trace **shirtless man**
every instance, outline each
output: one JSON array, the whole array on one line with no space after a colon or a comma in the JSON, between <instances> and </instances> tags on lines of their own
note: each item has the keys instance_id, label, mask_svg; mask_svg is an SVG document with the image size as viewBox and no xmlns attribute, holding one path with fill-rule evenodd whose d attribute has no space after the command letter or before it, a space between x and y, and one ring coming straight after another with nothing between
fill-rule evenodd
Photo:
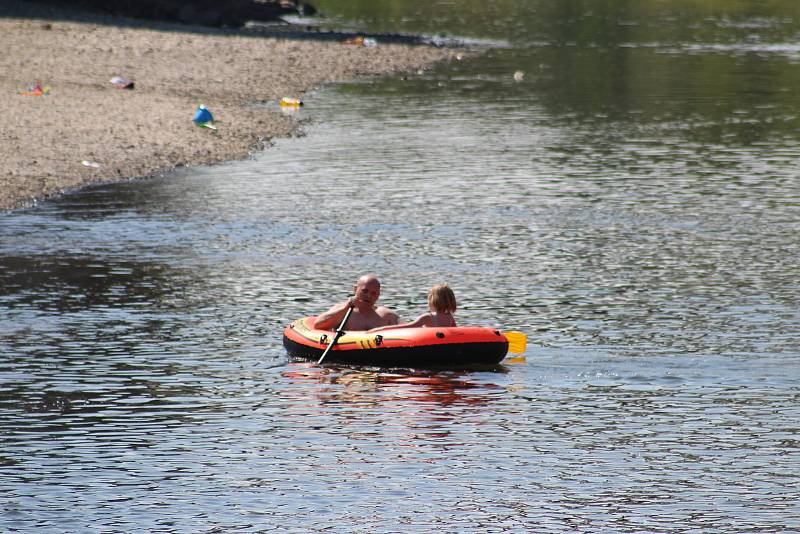
<instances>
[{"instance_id":1,"label":"shirtless man","mask_svg":"<svg viewBox=\"0 0 800 534\"><path fill-rule=\"evenodd\" d=\"M366 330L382 326L394 325L398 323L398 315L384 306L375 306L380 294L380 283L377 277L370 275L364 275L359 278L354 287L354 295L347 300L336 304L327 311L317 316L315 321L314 328L324 330L334 330L338 327L348 308L352 306L353 310L345 326L345 330Z\"/></svg>"}]
</instances>

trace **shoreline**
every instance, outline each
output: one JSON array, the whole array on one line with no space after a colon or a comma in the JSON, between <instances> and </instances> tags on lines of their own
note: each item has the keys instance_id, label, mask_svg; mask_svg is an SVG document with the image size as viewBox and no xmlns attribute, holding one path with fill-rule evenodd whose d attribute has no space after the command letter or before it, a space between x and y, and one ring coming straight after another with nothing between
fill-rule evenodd
<instances>
[{"instance_id":1,"label":"shoreline","mask_svg":"<svg viewBox=\"0 0 800 534\"><path fill-rule=\"evenodd\" d=\"M277 102L283 97L299 97L321 85L421 69L457 57L459 49L380 42L372 47L345 44L339 40L266 36L262 33L156 23L71 12L31 16L31 7L18 1L19 12L0 18L0 48L7 52L0 60L0 93L4 94L6 126L0 136L0 211L35 205L36 201L98 182L118 182L168 172L178 167L204 165L245 158L267 147L272 139L294 135L302 125L298 120L280 111ZM200 128L191 121L199 103L212 111L218 130ZM109 82L115 75L134 81L134 89L119 89ZM34 84L49 88L48 95L32 96L21 94Z\"/></svg>"}]
</instances>

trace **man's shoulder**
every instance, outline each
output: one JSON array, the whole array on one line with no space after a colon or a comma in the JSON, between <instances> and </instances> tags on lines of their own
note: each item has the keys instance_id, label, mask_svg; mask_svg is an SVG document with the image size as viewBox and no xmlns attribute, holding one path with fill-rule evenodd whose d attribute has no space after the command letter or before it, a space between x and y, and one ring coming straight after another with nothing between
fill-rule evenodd
<instances>
[{"instance_id":1,"label":"man's shoulder","mask_svg":"<svg viewBox=\"0 0 800 534\"><path fill-rule=\"evenodd\" d=\"M392 310L385 306L378 306L375 310L375 312L379 315L383 317L389 315L396 315L396 313L392 311Z\"/></svg>"},{"instance_id":2,"label":"man's shoulder","mask_svg":"<svg viewBox=\"0 0 800 534\"><path fill-rule=\"evenodd\" d=\"M382 326L397 324L399 320L398 316L395 312L384 306L380 306L375 310L377 314L381 317L382 321Z\"/></svg>"}]
</instances>

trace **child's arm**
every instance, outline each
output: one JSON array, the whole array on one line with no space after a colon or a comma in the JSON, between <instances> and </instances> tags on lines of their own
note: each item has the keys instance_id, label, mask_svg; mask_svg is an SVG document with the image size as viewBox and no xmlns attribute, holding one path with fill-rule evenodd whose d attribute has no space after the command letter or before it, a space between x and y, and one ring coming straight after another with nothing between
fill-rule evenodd
<instances>
[{"instance_id":1,"label":"child's arm","mask_svg":"<svg viewBox=\"0 0 800 534\"><path fill-rule=\"evenodd\" d=\"M412 322L394 325L378 327L368 330L368 332L374 332L393 329L418 327L427 326L430 322L430 315L431 314L427 313L420 316Z\"/></svg>"}]
</instances>

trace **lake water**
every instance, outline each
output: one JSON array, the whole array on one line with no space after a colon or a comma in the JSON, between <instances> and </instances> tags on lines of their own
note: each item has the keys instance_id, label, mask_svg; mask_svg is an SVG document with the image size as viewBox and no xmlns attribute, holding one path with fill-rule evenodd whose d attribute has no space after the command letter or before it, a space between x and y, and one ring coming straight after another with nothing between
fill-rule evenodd
<instances>
[{"instance_id":1,"label":"lake water","mask_svg":"<svg viewBox=\"0 0 800 534\"><path fill-rule=\"evenodd\" d=\"M306 98L304 136L280 141L251 160L178 171L162 178L93 187L0 216L0 531L13 532L766 532L800 532L800 292L798 270L800 259L800 7L793 2L544 2L326 2L319 5L333 26L377 32L417 32L440 42L458 38L489 52L405 76L323 88ZM525 331L530 339L524 361L509 362L496 372L380 371L289 362L280 339L287 322L345 299L355 279L364 272L376 272L383 281L382 301L409 320L424 310L427 287L447 280L459 298L458 322Z\"/></svg>"}]
</instances>

